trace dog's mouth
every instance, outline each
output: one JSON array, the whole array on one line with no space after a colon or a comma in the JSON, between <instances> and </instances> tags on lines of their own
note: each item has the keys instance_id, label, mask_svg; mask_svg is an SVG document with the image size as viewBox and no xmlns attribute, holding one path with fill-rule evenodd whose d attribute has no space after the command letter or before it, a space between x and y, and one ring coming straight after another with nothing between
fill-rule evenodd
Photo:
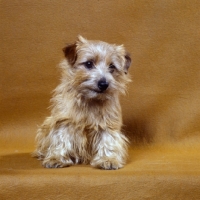
<instances>
[{"instance_id":1,"label":"dog's mouth","mask_svg":"<svg viewBox=\"0 0 200 200\"><path fill-rule=\"evenodd\" d=\"M104 93L104 91L98 90L92 90L95 92L100 94Z\"/></svg>"},{"instance_id":2,"label":"dog's mouth","mask_svg":"<svg viewBox=\"0 0 200 200\"><path fill-rule=\"evenodd\" d=\"M85 88L86 89L79 91L85 95L83 96L86 96L90 98L103 98L107 96L109 92L107 91L109 90L103 90L103 91L97 88L93 88L89 87L91 88L88 87L87 89Z\"/></svg>"},{"instance_id":3,"label":"dog's mouth","mask_svg":"<svg viewBox=\"0 0 200 200\"><path fill-rule=\"evenodd\" d=\"M106 92L106 91L99 90L91 89L91 91L97 93L98 94L102 94Z\"/></svg>"},{"instance_id":4,"label":"dog's mouth","mask_svg":"<svg viewBox=\"0 0 200 200\"><path fill-rule=\"evenodd\" d=\"M86 88L88 89L83 91L82 89L83 96L89 99L94 99L105 100L109 98L110 96L109 92L106 90L102 91L97 89L98 88Z\"/></svg>"}]
</instances>

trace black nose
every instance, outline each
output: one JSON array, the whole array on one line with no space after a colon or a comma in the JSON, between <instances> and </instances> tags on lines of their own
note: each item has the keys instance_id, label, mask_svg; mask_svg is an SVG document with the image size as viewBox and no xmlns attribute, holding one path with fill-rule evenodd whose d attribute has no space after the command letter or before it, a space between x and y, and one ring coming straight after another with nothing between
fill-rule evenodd
<instances>
[{"instance_id":1,"label":"black nose","mask_svg":"<svg viewBox=\"0 0 200 200\"><path fill-rule=\"evenodd\" d=\"M105 91L108 87L109 86L108 81L107 83L105 78L104 78L100 80L99 80L98 84L98 88L102 91Z\"/></svg>"}]
</instances>

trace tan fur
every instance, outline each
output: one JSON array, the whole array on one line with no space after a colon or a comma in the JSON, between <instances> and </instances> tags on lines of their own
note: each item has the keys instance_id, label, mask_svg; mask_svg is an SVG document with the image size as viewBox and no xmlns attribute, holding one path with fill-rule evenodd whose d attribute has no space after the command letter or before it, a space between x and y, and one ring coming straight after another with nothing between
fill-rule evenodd
<instances>
[{"instance_id":1,"label":"tan fur","mask_svg":"<svg viewBox=\"0 0 200 200\"><path fill-rule=\"evenodd\" d=\"M65 58L60 64L62 72L62 77L60 85L54 91L54 95L52 99L52 107L51 116L47 118L39 129L36 138L37 148L34 154L41 160L44 166L49 168L56 167L64 167L79 163L90 163L92 166L105 169L117 169L123 167L126 162L127 154L127 146L128 140L121 132L122 120L120 103L119 102L119 94L125 92L126 85L130 80L127 74L131 61L123 46L112 45L101 41L91 41L79 36L75 43L64 48ZM100 91L98 84L103 77L109 85L105 91ZM90 70L85 63L89 61L93 64Z\"/></svg>"}]
</instances>

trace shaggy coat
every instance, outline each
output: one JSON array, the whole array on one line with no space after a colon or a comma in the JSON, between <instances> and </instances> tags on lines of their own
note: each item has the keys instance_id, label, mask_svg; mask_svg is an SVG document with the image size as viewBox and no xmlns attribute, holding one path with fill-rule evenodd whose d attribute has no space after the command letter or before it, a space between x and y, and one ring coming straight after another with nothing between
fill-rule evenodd
<instances>
[{"instance_id":1,"label":"shaggy coat","mask_svg":"<svg viewBox=\"0 0 200 200\"><path fill-rule=\"evenodd\" d=\"M117 169L123 167L126 162L127 156L127 149L128 139L121 132L122 120L121 109L119 101L119 93L125 93L126 85L130 80L127 74L131 61L123 46L112 45L101 41L91 41L79 36L77 41L73 44L69 45L63 49L66 58L60 64L62 75L61 82L55 90L51 103L51 116L47 118L39 129L36 138L37 147L34 155L42 161L43 166L48 168L69 166L74 164L83 163L90 163L92 166L104 169Z\"/></svg>"}]
</instances>

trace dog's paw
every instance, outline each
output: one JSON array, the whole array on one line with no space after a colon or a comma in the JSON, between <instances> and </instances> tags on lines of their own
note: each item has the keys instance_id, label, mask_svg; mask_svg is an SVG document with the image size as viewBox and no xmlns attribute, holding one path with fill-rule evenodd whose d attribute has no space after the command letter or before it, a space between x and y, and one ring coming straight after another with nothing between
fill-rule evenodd
<instances>
[{"instance_id":1,"label":"dog's paw","mask_svg":"<svg viewBox=\"0 0 200 200\"><path fill-rule=\"evenodd\" d=\"M106 162L102 162L99 167L102 169L109 170L116 170L122 167L123 166L121 166L115 161L104 161Z\"/></svg>"},{"instance_id":2,"label":"dog's paw","mask_svg":"<svg viewBox=\"0 0 200 200\"><path fill-rule=\"evenodd\" d=\"M64 161L53 159L47 159L49 160L44 160L43 163L42 163L45 168L60 168L67 167L74 164L72 160L71 159L63 160Z\"/></svg>"},{"instance_id":3,"label":"dog's paw","mask_svg":"<svg viewBox=\"0 0 200 200\"><path fill-rule=\"evenodd\" d=\"M92 166L95 167L102 169L109 170L115 170L119 169L123 167L123 165L116 160L114 159L101 159L99 160L95 160L94 162L94 159L91 163Z\"/></svg>"}]
</instances>

